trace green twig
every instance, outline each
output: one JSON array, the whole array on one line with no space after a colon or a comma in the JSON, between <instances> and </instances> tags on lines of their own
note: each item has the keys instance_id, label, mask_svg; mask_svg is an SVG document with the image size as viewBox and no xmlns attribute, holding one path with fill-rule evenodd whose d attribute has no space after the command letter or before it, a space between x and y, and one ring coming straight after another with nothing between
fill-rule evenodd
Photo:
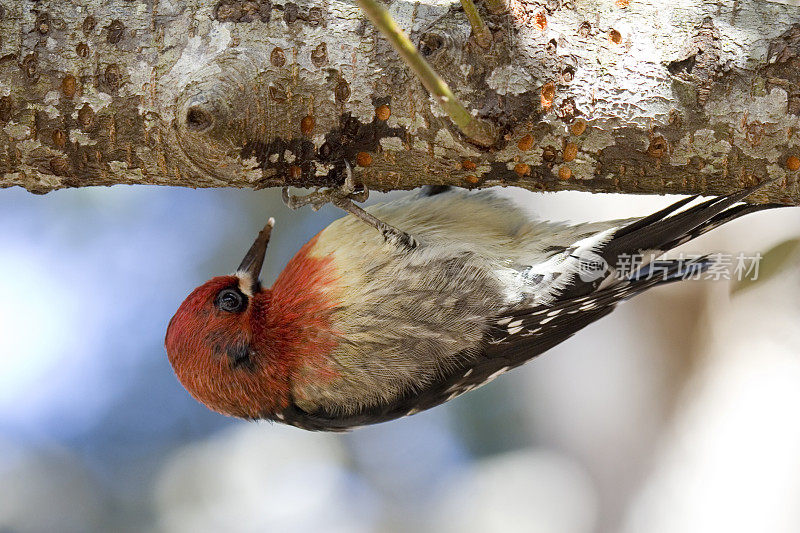
<instances>
[{"instance_id":1,"label":"green twig","mask_svg":"<svg viewBox=\"0 0 800 533\"><path fill-rule=\"evenodd\" d=\"M457 99L443 79L434 71L430 65L422 56L410 40L398 27L387 10L375 0L358 0L358 4L372 22L382 33L431 94L439 103L444 111L465 135L477 144L488 147L494 145L498 139L497 129L489 122L475 118L469 112Z\"/></svg>"},{"instance_id":2,"label":"green twig","mask_svg":"<svg viewBox=\"0 0 800 533\"><path fill-rule=\"evenodd\" d=\"M472 0L461 0L461 4L472 29L472 33L476 43L480 46L485 49L490 46L492 38L491 32L483 21L478 11L476 6Z\"/></svg>"}]
</instances>

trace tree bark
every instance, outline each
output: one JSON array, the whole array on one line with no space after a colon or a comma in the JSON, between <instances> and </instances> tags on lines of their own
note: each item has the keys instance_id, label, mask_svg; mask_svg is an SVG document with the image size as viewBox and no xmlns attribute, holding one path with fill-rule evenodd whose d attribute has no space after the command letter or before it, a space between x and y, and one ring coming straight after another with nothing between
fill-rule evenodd
<instances>
[{"instance_id":1,"label":"tree bark","mask_svg":"<svg viewBox=\"0 0 800 533\"><path fill-rule=\"evenodd\" d=\"M504 132L496 147L478 147L462 136L353 2L258 0L82 0L62 1L0 0L0 187L21 186L38 194L65 187L138 183L200 187L334 186L342 182L345 158L356 168L359 181L376 190L407 189L430 183L474 187L513 185L538 190L577 190L648 193L725 193L768 178L777 182L756 196L756 200L800 204L800 7L795 0L664 1L648 0L506 0L507 10L497 15L478 4L493 37L487 50L474 41L459 2L423 3L400 0L387 4L393 16L466 107Z\"/></svg>"}]
</instances>

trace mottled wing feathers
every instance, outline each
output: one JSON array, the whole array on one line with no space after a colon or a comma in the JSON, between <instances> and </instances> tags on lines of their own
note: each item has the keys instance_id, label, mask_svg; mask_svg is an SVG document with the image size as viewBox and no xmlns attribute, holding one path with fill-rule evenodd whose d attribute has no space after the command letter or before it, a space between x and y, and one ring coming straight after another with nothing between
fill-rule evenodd
<instances>
[{"instance_id":1,"label":"mottled wing feathers","mask_svg":"<svg viewBox=\"0 0 800 533\"><path fill-rule=\"evenodd\" d=\"M510 361L512 367L518 365L566 340L584 327L610 313L618 303L657 285L678 281L706 269L711 263L706 257L693 260L663 260L658 262L658 268L645 272L637 272L634 277L621 281L616 285L600 290L588 295L559 300L553 304L515 312L497 320L490 330L490 337L485 352L486 358L504 358Z\"/></svg>"}]
</instances>

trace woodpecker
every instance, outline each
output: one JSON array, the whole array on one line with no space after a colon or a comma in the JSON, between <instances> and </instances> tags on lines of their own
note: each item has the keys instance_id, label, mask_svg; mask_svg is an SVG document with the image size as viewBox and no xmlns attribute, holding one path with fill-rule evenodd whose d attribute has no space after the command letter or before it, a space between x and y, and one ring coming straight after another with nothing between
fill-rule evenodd
<instances>
[{"instance_id":1,"label":"woodpecker","mask_svg":"<svg viewBox=\"0 0 800 533\"><path fill-rule=\"evenodd\" d=\"M309 430L341 431L411 415L443 403L480 386L557 345L587 325L610 313L618 303L654 286L675 281L710 264L708 257L692 262L658 259L659 275L653 275L655 262L646 262L622 276L616 266L622 256L659 255L740 216L780 205L752 205L742 201L759 186L697 203L697 197L686 198L644 218L576 224L539 221L493 192L435 188L364 210L342 195L332 202L352 214L336 220L301 247L269 289L261 285L259 277L274 221L269 219L234 274L213 278L190 293L169 323L165 341L168 358L178 378L191 395L211 409L229 416L277 421Z\"/></svg>"}]
</instances>

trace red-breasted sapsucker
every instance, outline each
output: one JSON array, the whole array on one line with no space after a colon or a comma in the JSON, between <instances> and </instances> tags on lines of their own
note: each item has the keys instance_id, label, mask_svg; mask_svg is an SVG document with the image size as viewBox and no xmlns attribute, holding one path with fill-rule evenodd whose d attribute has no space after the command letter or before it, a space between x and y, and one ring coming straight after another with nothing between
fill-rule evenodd
<instances>
[{"instance_id":1,"label":"red-breasted sapsucker","mask_svg":"<svg viewBox=\"0 0 800 533\"><path fill-rule=\"evenodd\" d=\"M354 214L335 221L303 246L270 288L261 287L259 276L273 223L270 218L234 275L215 277L191 292L169 324L165 342L169 359L181 383L198 400L219 413L250 419L269 419L312 430L339 431L409 415L436 406L477 387L562 342L582 328L611 312L619 302L658 284L681 279L688 272L707 267L710 261L658 260L622 274L617 266L624 257L645 257L650 253L660 254L740 216L777 205L753 205L740 203L753 189L687 206L694 198L686 198L645 218L573 225L535 220L493 192L433 189L363 211L349 201L333 202Z\"/></svg>"}]
</instances>

